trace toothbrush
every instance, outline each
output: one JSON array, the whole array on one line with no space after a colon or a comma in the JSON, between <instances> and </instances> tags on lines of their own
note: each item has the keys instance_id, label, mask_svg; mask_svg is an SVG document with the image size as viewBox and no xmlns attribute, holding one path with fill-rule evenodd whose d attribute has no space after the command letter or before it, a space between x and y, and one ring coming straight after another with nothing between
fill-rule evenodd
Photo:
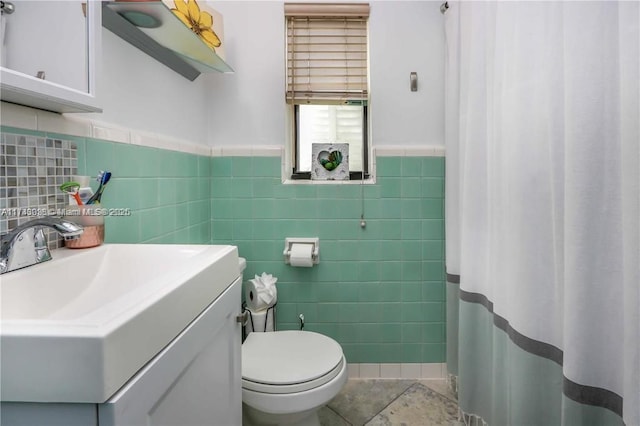
<instances>
[{"instance_id":1,"label":"toothbrush","mask_svg":"<svg viewBox=\"0 0 640 426\"><path fill-rule=\"evenodd\" d=\"M83 203L78 193L78 189L80 188L80 184L77 182L70 181L72 182L68 182L61 184L60 189L64 192L65 192L74 197L78 205L83 205Z\"/></svg>"},{"instance_id":2,"label":"toothbrush","mask_svg":"<svg viewBox=\"0 0 640 426\"><path fill-rule=\"evenodd\" d=\"M105 171L100 171L98 175L96 180L100 183L98 188L95 194L87 201L87 205L88 204L100 203L102 193L106 185L111 177L111 172Z\"/></svg>"}]
</instances>

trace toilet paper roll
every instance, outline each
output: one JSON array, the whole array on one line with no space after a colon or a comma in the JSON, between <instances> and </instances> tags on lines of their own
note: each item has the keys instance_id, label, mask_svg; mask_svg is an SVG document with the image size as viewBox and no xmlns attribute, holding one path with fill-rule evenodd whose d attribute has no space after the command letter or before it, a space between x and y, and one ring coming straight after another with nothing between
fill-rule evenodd
<instances>
[{"instance_id":1,"label":"toilet paper roll","mask_svg":"<svg viewBox=\"0 0 640 426\"><path fill-rule=\"evenodd\" d=\"M277 298L272 296L271 292L274 291L264 287L256 280L250 280L245 283L245 300L248 308L253 311L259 311L264 310L273 305L277 302ZM264 295L270 297L260 297ZM271 302L266 302L271 299Z\"/></svg>"},{"instance_id":2,"label":"toilet paper roll","mask_svg":"<svg viewBox=\"0 0 640 426\"><path fill-rule=\"evenodd\" d=\"M247 321L246 329L247 333L254 332L263 332L265 331L269 332L274 331L274 318L275 314L273 309L255 312L250 310L251 315L251 319ZM265 327L265 320L266 322L266 330Z\"/></svg>"},{"instance_id":3,"label":"toilet paper roll","mask_svg":"<svg viewBox=\"0 0 640 426\"><path fill-rule=\"evenodd\" d=\"M292 244L290 254L290 262L291 266L300 267L313 267L313 262L312 256L313 244Z\"/></svg>"}]
</instances>

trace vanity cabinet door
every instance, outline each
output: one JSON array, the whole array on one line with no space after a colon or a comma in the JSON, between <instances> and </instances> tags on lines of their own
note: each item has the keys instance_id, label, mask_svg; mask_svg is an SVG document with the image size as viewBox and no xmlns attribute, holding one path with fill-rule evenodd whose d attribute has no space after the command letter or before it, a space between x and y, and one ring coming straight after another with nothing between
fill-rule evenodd
<instances>
[{"instance_id":1,"label":"vanity cabinet door","mask_svg":"<svg viewBox=\"0 0 640 426\"><path fill-rule=\"evenodd\" d=\"M174 340L107 402L99 406L99 426L171 425L192 426L219 425L242 425L241 406L242 402L241 387L241 328L235 317L240 313L241 299L241 280L238 279Z\"/></svg>"}]
</instances>

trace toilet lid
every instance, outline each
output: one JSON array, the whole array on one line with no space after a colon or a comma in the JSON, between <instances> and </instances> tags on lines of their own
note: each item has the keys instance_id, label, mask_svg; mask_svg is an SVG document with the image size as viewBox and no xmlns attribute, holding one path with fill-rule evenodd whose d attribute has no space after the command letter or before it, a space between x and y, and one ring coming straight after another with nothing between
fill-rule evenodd
<instances>
[{"instance_id":1,"label":"toilet lid","mask_svg":"<svg viewBox=\"0 0 640 426\"><path fill-rule=\"evenodd\" d=\"M296 388L298 392L303 388L308 389L322 384L337 375L343 363L343 354L341 346L331 338L314 332L288 330L284 331L260 333L250 333L242 346L242 365L243 387L248 388L260 388L263 392L266 384L270 389L275 387ZM280 393L274 388L271 393ZM307 384L303 386L291 386L291 385Z\"/></svg>"}]
</instances>

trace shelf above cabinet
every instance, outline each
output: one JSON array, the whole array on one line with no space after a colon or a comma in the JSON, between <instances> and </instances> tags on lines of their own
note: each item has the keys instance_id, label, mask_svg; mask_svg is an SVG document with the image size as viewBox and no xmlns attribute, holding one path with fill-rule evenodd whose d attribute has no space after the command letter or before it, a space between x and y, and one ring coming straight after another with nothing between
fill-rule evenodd
<instances>
[{"instance_id":1,"label":"shelf above cabinet","mask_svg":"<svg viewBox=\"0 0 640 426\"><path fill-rule=\"evenodd\" d=\"M102 18L103 26L131 44L191 81L195 80L200 73L215 72L232 73L233 69L194 33L178 19L168 7L161 1L150 1L122 2L112 1L103 3Z\"/></svg>"}]
</instances>

